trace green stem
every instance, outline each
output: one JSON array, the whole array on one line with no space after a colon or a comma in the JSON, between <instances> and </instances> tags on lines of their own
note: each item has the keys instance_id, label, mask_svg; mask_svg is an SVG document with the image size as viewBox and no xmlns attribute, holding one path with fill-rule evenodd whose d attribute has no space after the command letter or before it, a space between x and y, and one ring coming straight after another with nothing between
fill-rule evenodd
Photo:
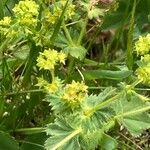
<instances>
[{"instance_id":1,"label":"green stem","mask_svg":"<svg viewBox=\"0 0 150 150\"><path fill-rule=\"evenodd\" d=\"M50 70L52 78L52 83L55 79L55 74L54 69L52 70Z\"/></svg>"},{"instance_id":2,"label":"green stem","mask_svg":"<svg viewBox=\"0 0 150 150\"><path fill-rule=\"evenodd\" d=\"M75 59L71 56L69 56L69 65L67 69L67 75L65 79L66 83L68 80L69 75L72 73L72 72L74 68Z\"/></svg>"},{"instance_id":3,"label":"green stem","mask_svg":"<svg viewBox=\"0 0 150 150\"><path fill-rule=\"evenodd\" d=\"M66 26L67 27L78 23L82 20L77 20L79 21L74 21L70 23L67 23Z\"/></svg>"},{"instance_id":4,"label":"green stem","mask_svg":"<svg viewBox=\"0 0 150 150\"><path fill-rule=\"evenodd\" d=\"M1 96L9 96L23 94L30 93L43 92L45 91L42 89L36 89L34 90L28 90L24 91L12 92L1 94L0 95Z\"/></svg>"},{"instance_id":5,"label":"green stem","mask_svg":"<svg viewBox=\"0 0 150 150\"><path fill-rule=\"evenodd\" d=\"M80 33L77 43L77 45L81 45L81 42L83 38L85 33L88 20L88 18L87 16L84 22L83 20L83 23Z\"/></svg>"},{"instance_id":6,"label":"green stem","mask_svg":"<svg viewBox=\"0 0 150 150\"><path fill-rule=\"evenodd\" d=\"M88 87L88 89L93 90L97 90L106 89L108 87L102 86L104 87L101 86L99 87ZM139 91L150 91L150 88L143 88L137 87L139 88L134 88L134 90ZM117 87L112 87L115 88L119 88Z\"/></svg>"},{"instance_id":7,"label":"green stem","mask_svg":"<svg viewBox=\"0 0 150 150\"><path fill-rule=\"evenodd\" d=\"M98 27L97 28L94 33L89 43L88 42L87 51L89 51L90 50L92 45L96 38L99 33L100 35L101 30L100 26Z\"/></svg>"},{"instance_id":8,"label":"green stem","mask_svg":"<svg viewBox=\"0 0 150 150\"><path fill-rule=\"evenodd\" d=\"M119 95L116 95L113 97L101 103L94 108L94 111L96 111L106 107L109 105L113 102L117 100L119 99L117 98L119 98L121 94L117 94Z\"/></svg>"},{"instance_id":9,"label":"green stem","mask_svg":"<svg viewBox=\"0 0 150 150\"><path fill-rule=\"evenodd\" d=\"M105 66L107 63L108 65L108 54L109 48L108 43L106 46L103 39L102 41L103 49L102 61L103 59L104 61Z\"/></svg>"},{"instance_id":10,"label":"green stem","mask_svg":"<svg viewBox=\"0 0 150 150\"><path fill-rule=\"evenodd\" d=\"M59 32L61 26L63 22L65 13L66 12L69 1L70 0L67 0L63 9L61 15L58 20L55 24L54 32L53 33L51 37L50 36L51 45L53 45L56 39Z\"/></svg>"},{"instance_id":11,"label":"green stem","mask_svg":"<svg viewBox=\"0 0 150 150\"><path fill-rule=\"evenodd\" d=\"M127 46L127 61L126 62L129 69L132 70L133 62L133 54L132 56L133 50L133 38L134 24L135 20L134 19L136 7L137 2L138 1L134 0L133 4L133 8L131 13L131 17L129 29L128 33Z\"/></svg>"},{"instance_id":12,"label":"green stem","mask_svg":"<svg viewBox=\"0 0 150 150\"><path fill-rule=\"evenodd\" d=\"M12 130L8 131L11 132L16 132L14 133L18 132L26 135L31 134L33 134L45 132L45 128L39 128L41 127L37 128L24 128Z\"/></svg>"},{"instance_id":13,"label":"green stem","mask_svg":"<svg viewBox=\"0 0 150 150\"><path fill-rule=\"evenodd\" d=\"M65 33L67 39L71 45L74 45L73 41L69 32L64 22L63 23L63 29Z\"/></svg>"},{"instance_id":14,"label":"green stem","mask_svg":"<svg viewBox=\"0 0 150 150\"><path fill-rule=\"evenodd\" d=\"M137 80L130 85L133 87L134 87L143 81L144 80Z\"/></svg>"},{"instance_id":15,"label":"green stem","mask_svg":"<svg viewBox=\"0 0 150 150\"><path fill-rule=\"evenodd\" d=\"M2 60L2 65L1 63L2 69L2 79L0 87L1 88L1 92L0 97L1 95L0 108L0 118L2 117L4 109L5 97L4 98L5 94L5 90L9 90L7 84L9 83L7 82L6 81L6 73L7 75L8 76L10 80L13 80L12 79L9 68L7 62L6 58L3 56L5 56L5 52L7 49L8 44L12 39L12 38L10 39L8 38L1 44L0 49L0 57ZM9 87L12 85L10 83L10 86ZM6 69L7 71L4 70ZM13 82L9 82L11 83Z\"/></svg>"},{"instance_id":16,"label":"green stem","mask_svg":"<svg viewBox=\"0 0 150 150\"><path fill-rule=\"evenodd\" d=\"M54 146L51 150L56 150L60 147L62 146L67 142L77 135L82 132L82 129L81 128L76 130L66 137L60 142ZM49 148L49 150L50 150L50 149Z\"/></svg>"}]
</instances>

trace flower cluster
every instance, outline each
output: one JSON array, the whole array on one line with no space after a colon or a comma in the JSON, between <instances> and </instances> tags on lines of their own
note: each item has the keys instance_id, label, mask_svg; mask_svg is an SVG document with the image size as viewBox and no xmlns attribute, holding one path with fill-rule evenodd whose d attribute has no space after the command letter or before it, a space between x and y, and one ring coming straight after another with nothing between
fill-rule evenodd
<instances>
[{"instance_id":1,"label":"flower cluster","mask_svg":"<svg viewBox=\"0 0 150 150\"><path fill-rule=\"evenodd\" d=\"M26 1L21 1L17 4L15 6L13 9L15 16L19 24L24 26L35 27L37 25L39 12L38 11L39 7L34 1L30 0L24 0Z\"/></svg>"},{"instance_id":2,"label":"flower cluster","mask_svg":"<svg viewBox=\"0 0 150 150\"><path fill-rule=\"evenodd\" d=\"M55 65L60 62L60 63L65 64L65 60L66 56L63 52L57 52L56 50L52 49L53 50L49 49L48 50L44 50L44 52L42 53L40 53L39 57L37 59L37 66L41 69L50 70L50 71L54 70Z\"/></svg>"},{"instance_id":3,"label":"flower cluster","mask_svg":"<svg viewBox=\"0 0 150 150\"><path fill-rule=\"evenodd\" d=\"M10 26L11 20L11 18L9 17L5 17L1 20L0 21L0 33L6 35L8 32Z\"/></svg>"},{"instance_id":4,"label":"flower cluster","mask_svg":"<svg viewBox=\"0 0 150 150\"><path fill-rule=\"evenodd\" d=\"M41 87L39 88L44 88L48 93L52 93L53 94L57 92L61 86L61 83L60 79L56 77L57 78L53 78L55 79L51 82L53 83L48 83L47 81L42 78L37 78L38 80L38 82L37 86Z\"/></svg>"},{"instance_id":5,"label":"flower cluster","mask_svg":"<svg viewBox=\"0 0 150 150\"><path fill-rule=\"evenodd\" d=\"M58 2L55 2L55 4L51 6L51 11L47 9L43 12L44 19L46 22L47 23L51 24L55 24L56 20L57 21L61 14L63 10L66 3L66 0L62 0ZM68 3L67 8L65 14L65 20L69 19L73 18L72 17L75 13L75 5L73 5L70 1L69 4Z\"/></svg>"},{"instance_id":6,"label":"flower cluster","mask_svg":"<svg viewBox=\"0 0 150 150\"><path fill-rule=\"evenodd\" d=\"M135 50L137 53L137 55L144 55L149 53L150 49L150 34L146 34L148 35L142 37L141 35L138 40L135 44Z\"/></svg>"},{"instance_id":7,"label":"flower cluster","mask_svg":"<svg viewBox=\"0 0 150 150\"><path fill-rule=\"evenodd\" d=\"M84 100L86 96L88 91L87 90L88 86L85 85L84 82L79 83L79 82L72 81L72 82L71 84L67 84L64 89L64 93L62 98L65 102L71 106L77 106Z\"/></svg>"},{"instance_id":8,"label":"flower cluster","mask_svg":"<svg viewBox=\"0 0 150 150\"><path fill-rule=\"evenodd\" d=\"M12 22L11 17L5 17L1 20L0 21L0 26L10 26L11 20Z\"/></svg>"},{"instance_id":9,"label":"flower cluster","mask_svg":"<svg viewBox=\"0 0 150 150\"><path fill-rule=\"evenodd\" d=\"M144 65L150 65L150 55L148 54L145 55L141 57L141 61L142 61Z\"/></svg>"},{"instance_id":10,"label":"flower cluster","mask_svg":"<svg viewBox=\"0 0 150 150\"><path fill-rule=\"evenodd\" d=\"M135 50L138 56L141 56L140 62L139 60L138 63L137 63L139 67L140 68L137 68L136 72L137 78L145 84L148 85L150 85L150 54L149 56L150 48L150 34L145 35L147 36L140 36L138 40L137 42L136 40L135 46Z\"/></svg>"},{"instance_id":11,"label":"flower cluster","mask_svg":"<svg viewBox=\"0 0 150 150\"><path fill-rule=\"evenodd\" d=\"M142 80L143 83L147 85L150 85L150 67L139 67L136 72L137 74L138 79Z\"/></svg>"},{"instance_id":12,"label":"flower cluster","mask_svg":"<svg viewBox=\"0 0 150 150\"><path fill-rule=\"evenodd\" d=\"M75 5L74 5L70 2L67 7L66 13L65 16L66 21L67 19L71 19L72 17L75 13ZM62 0L60 1L62 6L63 7L64 7L66 3L66 0Z\"/></svg>"},{"instance_id":13,"label":"flower cluster","mask_svg":"<svg viewBox=\"0 0 150 150\"><path fill-rule=\"evenodd\" d=\"M10 17L4 17L3 20L0 20L0 33L8 38L12 38L18 36L28 36L29 34L33 34L33 30L35 29L37 25L39 12L38 13L39 7L40 6L36 4L35 1L30 0L27 0L23 1L19 1L19 3L15 5L15 7L13 9L14 15L14 19L13 19Z\"/></svg>"},{"instance_id":14,"label":"flower cluster","mask_svg":"<svg viewBox=\"0 0 150 150\"><path fill-rule=\"evenodd\" d=\"M145 55L141 57L141 61L138 63L139 67L136 71L137 76L140 81L141 79L143 83L149 85L150 85L150 55L148 54L146 55Z\"/></svg>"}]
</instances>

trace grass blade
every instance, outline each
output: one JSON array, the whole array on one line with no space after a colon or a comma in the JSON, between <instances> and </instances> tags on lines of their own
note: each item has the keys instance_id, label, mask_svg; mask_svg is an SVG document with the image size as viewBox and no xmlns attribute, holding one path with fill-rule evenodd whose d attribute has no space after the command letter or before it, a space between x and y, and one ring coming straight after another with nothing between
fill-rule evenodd
<instances>
[{"instance_id":1,"label":"grass blade","mask_svg":"<svg viewBox=\"0 0 150 150\"><path fill-rule=\"evenodd\" d=\"M56 23L54 31L50 39L50 40L53 46L53 44L56 38L62 23L64 18L64 15L66 11L69 0L67 0L63 10L59 19Z\"/></svg>"},{"instance_id":2,"label":"grass blade","mask_svg":"<svg viewBox=\"0 0 150 150\"><path fill-rule=\"evenodd\" d=\"M1 20L4 16L4 6L2 0L0 0L0 18Z\"/></svg>"}]
</instances>

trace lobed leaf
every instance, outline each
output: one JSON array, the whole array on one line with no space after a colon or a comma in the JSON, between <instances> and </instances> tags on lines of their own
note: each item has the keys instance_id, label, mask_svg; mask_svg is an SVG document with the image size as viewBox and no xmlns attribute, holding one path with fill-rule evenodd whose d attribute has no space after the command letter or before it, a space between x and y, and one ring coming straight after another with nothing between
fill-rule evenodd
<instances>
[{"instance_id":1,"label":"lobed leaf","mask_svg":"<svg viewBox=\"0 0 150 150\"><path fill-rule=\"evenodd\" d=\"M64 150L69 148L71 150L71 149L74 150L80 150L80 148L78 140L78 135L81 131L81 129L76 129L76 130L71 127L63 118L57 118L55 122L56 123L53 123L49 125L48 124L47 130L46 130L48 134L53 135L47 139L45 143L45 146L47 150Z\"/></svg>"},{"instance_id":2,"label":"lobed leaf","mask_svg":"<svg viewBox=\"0 0 150 150\"><path fill-rule=\"evenodd\" d=\"M149 105L138 96L134 94L128 93L126 94L122 94L117 102L113 104L113 108L116 113L116 117L118 121L124 125L133 136L138 136L145 130L149 128L150 128L150 118L148 114L148 113L145 112L149 109L150 109Z\"/></svg>"}]
</instances>

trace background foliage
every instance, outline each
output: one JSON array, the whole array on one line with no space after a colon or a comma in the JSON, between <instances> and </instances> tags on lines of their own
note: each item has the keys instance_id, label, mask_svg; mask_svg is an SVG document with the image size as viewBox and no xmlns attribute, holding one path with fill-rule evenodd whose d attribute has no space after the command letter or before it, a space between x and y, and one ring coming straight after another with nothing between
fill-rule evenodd
<instances>
[{"instance_id":1,"label":"background foliage","mask_svg":"<svg viewBox=\"0 0 150 150\"><path fill-rule=\"evenodd\" d=\"M0 150L14 150L21 149L44 150L46 140L46 145L50 150L54 147L66 137L73 133L77 122L72 120L76 115L80 114L83 110L78 110L71 114L68 118L64 115L59 116L55 121L55 111L52 110L53 98L43 101L46 95L44 91L36 86L37 82L37 77L43 76L46 80L51 81L51 76L49 72L45 70L39 70L36 60L39 54L45 47L61 49L69 55L65 66L56 66L56 74L66 83L71 83L72 80L81 81L84 79L89 91L89 98L84 105L86 105L91 108L95 107L100 104L100 106L110 98L120 93L122 94L118 101L106 106L102 109L95 112L91 121L86 120L85 124L81 121L79 125L86 129L90 129L94 132L89 134L87 131L70 139L69 143L66 142L62 149L89 149L115 149L118 145L118 149L149 149L149 143L148 139L150 123L149 114L143 111L149 110L149 86L141 84L133 84L136 78L135 73L137 66L136 61L139 59L133 51L135 42L139 36L146 35L150 29L149 21L150 9L150 4L149 0L118 0L116 5L111 6L107 1L99 1L101 9L97 9L94 13L88 9L87 5L83 1L82 6L83 10L78 9L77 15L73 20L64 22L64 17L67 7L67 2L57 22L51 29L47 28L40 33L37 28L35 32L41 35L41 41L34 40L30 37L21 37L10 40L0 35L0 146ZM14 17L13 9L18 0L0 0L0 20L5 16ZM100 132L98 127L93 130L91 122L99 120L107 122L106 123L110 122L107 128ZM39 19L42 20L42 12L49 7L49 1L40 1L36 1L39 5ZM89 139L94 139L97 134L97 140L90 142ZM80 4L75 0L74 2L77 7ZM85 17L85 12L88 12L88 18ZM45 134L45 127L47 134L54 136L49 136ZM120 117L121 111L125 114ZM126 85L119 83L124 81ZM113 116L116 119L110 121ZM86 145L91 142L94 145ZM117 88L117 92L112 91ZM77 118L77 120L82 120L82 118ZM89 102L92 98L93 103ZM103 136L101 141L98 139ZM40 22L37 27L40 28ZM102 12L107 9L106 13ZM99 118L94 117L99 115Z\"/></svg>"}]
</instances>

